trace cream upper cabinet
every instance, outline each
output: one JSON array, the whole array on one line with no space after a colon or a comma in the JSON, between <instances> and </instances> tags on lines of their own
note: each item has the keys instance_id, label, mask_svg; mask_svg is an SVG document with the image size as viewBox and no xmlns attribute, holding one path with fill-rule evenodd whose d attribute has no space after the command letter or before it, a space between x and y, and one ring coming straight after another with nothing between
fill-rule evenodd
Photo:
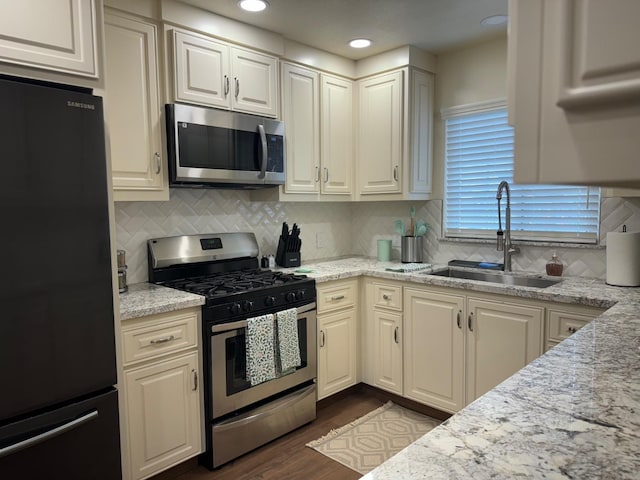
<instances>
[{"instance_id":1,"label":"cream upper cabinet","mask_svg":"<svg viewBox=\"0 0 640 480\"><path fill-rule=\"evenodd\" d=\"M320 133L319 116L320 112L319 97L319 73L313 70L287 63L282 63L282 118L285 123L286 135L286 177L284 189L286 193L318 193L320 189Z\"/></svg>"},{"instance_id":2,"label":"cream upper cabinet","mask_svg":"<svg viewBox=\"0 0 640 480\"><path fill-rule=\"evenodd\" d=\"M467 302L467 355L466 378L466 402L470 403L503 381L539 356L542 352L544 308L540 307L513 304L501 301L468 297Z\"/></svg>"},{"instance_id":3,"label":"cream upper cabinet","mask_svg":"<svg viewBox=\"0 0 640 480\"><path fill-rule=\"evenodd\" d=\"M321 74L321 165L322 169L321 192L328 195L352 195L354 186L353 97L353 81L325 74Z\"/></svg>"},{"instance_id":4,"label":"cream upper cabinet","mask_svg":"<svg viewBox=\"0 0 640 480\"><path fill-rule=\"evenodd\" d=\"M433 74L411 67L359 80L359 109L357 143L357 170L359 199L364 201L373 200L422 200L430 198L432 190L432 147L434 82Z\"/></svg>"},{"instance_id":5,"label":"cream upper cabinet","mask_svg":"<svg viewBox=\"0 0 640 480\"><path fill-rule=\"evenodd\" d=\"M402 188L401 177L403 146L402 138L403 126L403 70L372 77L358 81L359 92L358 143L358 175L359 191L360 195L375 194L400 193Z\"/></svg>"},{"instance_id":6,"label":"cream upper cabinet","mask_svg":"<svg viewBox=\"0 0 640 480\"><path fill-rule=\"evenodd\" d=\"M287 152L287 172L284 190L285 194L314 194L318 200L322 195L351 196L353 192L354 169L353 116L353 102L352 81L329 75L304 67L288 63L282 63L282 118L285 123Z\"/></svg>"},{"instance_id":7,"label":"cream upper cabinet","mask_svg":"<svg viewBox=\"0 0 640 480\"><path fill-rule=\"evenodd\" d=\"M0 61L63 73L95 78L99 75L97 63L97 43L96 2L92 0L22 0L0 2ZM102 3L97 2L101 9Z\"/></svg>"},{"instance_id":8,"label":"cream upper cabinet","mask_svg":"<svg viewBox=\"0 0 640 480\"><path fill-rule=\"evenodd\" d=\"M276 57L237 47L199 35L173 30L174 76L174 90L175 100L200 105L227 109L271 117L276 117L278 113L278 77Z\"/></svg>"},{"instance_id":9,"label":"cream upper cabinet","mask_svg":"<svg viewBox=\"0 0 640 480\"><path fill-rule=\"evenodd\" d=\"M162 137L162 104L160 98L159 56L157 49L157 25L132 17L128 17L105 10L106 86L105 101L114 193L114 200L168 200L167 175Z\"/></svg>"},{"instance_id":10,"label":"cream upper cabinet","mask_svg":"<svg viewBox=\"0 0 640 480\"><path fill-rule=\"evenodd\" d=\"M637 165L640 148L640 75L640 29L636 28L640 14L640 2L632 0L605 2L594 0L535 0L524 2L511 0L509 6L510 25L508 59L510 120L515 128L514 170L516 183L561 183L640 188L640 170Z\"/></svg>"},{"instance_id":11,"label":"cream upper cabinet","mask_svg":"<svg viewBox=\"0 0 640 480\"><path fill-rule=\"evenodd\" d=\"M464 296L405 287L404 295L405 313L405 351L404 392L407 397L449 412L456 412L464 406L464 361L465 329L464 323L465 300Z\"/></svg>"},{"instance_id":12,"label":"cream upper cabinet","mask_svg":"<svg viewBox=\"0 0 640 480\"><path fill-rule=\"evenodd\" d=\"M317 287L317 323L318 355L318 374L317 378L318 394L318 399L324 398L346 388L356 384L358 380L358 343L357 339L358 325L358 307L357 300L358 280L348 280L325 283Z\"/></svg>"}]
</instances>

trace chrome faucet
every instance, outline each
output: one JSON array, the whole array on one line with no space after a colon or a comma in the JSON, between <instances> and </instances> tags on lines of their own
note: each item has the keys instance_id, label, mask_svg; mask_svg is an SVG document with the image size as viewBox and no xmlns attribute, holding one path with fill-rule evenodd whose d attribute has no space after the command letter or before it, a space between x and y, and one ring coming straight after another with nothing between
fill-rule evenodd
<instances>
[{"instance_id":1,"label":"chrome faucet","mask_svg":"<svg viewBox=\"0 0 640 480\"><path fill-rule=\"evenodd\" d=\"M504 251L503 270L506 272L512 272L511 259L512 255L520 253L519 248L514 246L511 241L511 223L510 200L510 189L507 181L501 181L498 187L496 198L498 202L498 210L499 228L497 232L497 251ZM505 212L505 231L502 230L501 213L500 202L502 198L502 190L506 191L507 201Z\"/></svg>"}]
</instances>

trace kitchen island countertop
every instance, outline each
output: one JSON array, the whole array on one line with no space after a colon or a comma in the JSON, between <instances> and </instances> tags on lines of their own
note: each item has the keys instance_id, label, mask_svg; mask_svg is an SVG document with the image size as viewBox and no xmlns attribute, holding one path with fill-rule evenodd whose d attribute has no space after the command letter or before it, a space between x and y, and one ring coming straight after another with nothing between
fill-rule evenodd
<instances>
[{"instance_id":1,"label":"kitchen island countertop","mask_svg":"<svg viewBox=\"0 0 640 480\"><path fill-rule=\"evenodd\" d=\"M412 273L391 272L385 269L401 266L398 262L379 262L371 258L350 257L342 259L303 264L317 283L362 276L509 295L519 297L604 308L609 309L596 319L365 476L364 480L473 479L510 479L514 478L555 479L636 479L640 470L640 288L607 286L602 280L563 277L561 283L542 289L426 275L447 266L437 265ZM121 299L121 319L157 313L148 308L152 298L162 300L162 308L177 309L165 287L131 285L130 299ZM204 303L204 297L178 292L203 300L179 298L181 308Z\"/></svg>"}]
</instances>

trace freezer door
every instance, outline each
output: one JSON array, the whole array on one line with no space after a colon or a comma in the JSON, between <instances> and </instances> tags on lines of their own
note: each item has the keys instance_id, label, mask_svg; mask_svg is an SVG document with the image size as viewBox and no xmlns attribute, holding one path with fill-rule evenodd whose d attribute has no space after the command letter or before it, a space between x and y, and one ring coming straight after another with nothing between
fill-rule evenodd
<instances>
[{"instance_id":1,"label":"freezer door","mask_svg":"<svg viewBox=\"0 0 640 480\"><path fill-rule=\"evenodd\" d=\"M103 390L116 383L109 227L103 116L101 99L88 94L0 79L0 213L0 262L3 280L0 290L0 381L4 392L0 397L0 424L19 415L65 402L80 396Z\"/></svg>"},{"instance_id":2,"label":"freezer door","mask_svg":"<svg viewBox=\"0 0 640 480\"><path fill-rule=\"evenodd\" d=\"M118 411L117 392L112 390L104 394L82 401L71 404L63 408L0 427L0 478L7 479L35 480L48 479L83 480L117 480L121 478L121 470L118 425Z\"/></svg>"}]
</instances>

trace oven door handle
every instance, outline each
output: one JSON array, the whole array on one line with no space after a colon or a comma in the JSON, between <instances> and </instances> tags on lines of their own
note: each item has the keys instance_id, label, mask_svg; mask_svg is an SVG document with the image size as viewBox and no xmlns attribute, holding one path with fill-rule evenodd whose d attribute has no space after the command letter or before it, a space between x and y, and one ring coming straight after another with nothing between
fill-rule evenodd
<instances>
[{"instance_id":1,"label":"oven door handle","mask_svg":"<svg viewBox=\"0 0 640 480\"><path fill-rule=\"evenodd\" d=\"M211 333L221 333L230 331L240 329L246 328L248 324L247 320L238 321L229 323L217 324L211 326ZM316 309L316 303L315 302L302 306L297 309L298 317L305 313Z\"/></svg>"},{"instance_id":2,"label":"oven door handle","mask_svg":"<svg viewBox=\"0 0 640 480\"><path fill-rule=\"evenodd\" d=\"M249 412L245 414L219 423L214 426L216 431L222 431L231 429L260 420L260 419L274 414L276 411L285 409L311 394L315 395L316 387L315 383L314 383L296 393L273 402L272 407L253 414Z\"/></svg>"}]
</instances>

